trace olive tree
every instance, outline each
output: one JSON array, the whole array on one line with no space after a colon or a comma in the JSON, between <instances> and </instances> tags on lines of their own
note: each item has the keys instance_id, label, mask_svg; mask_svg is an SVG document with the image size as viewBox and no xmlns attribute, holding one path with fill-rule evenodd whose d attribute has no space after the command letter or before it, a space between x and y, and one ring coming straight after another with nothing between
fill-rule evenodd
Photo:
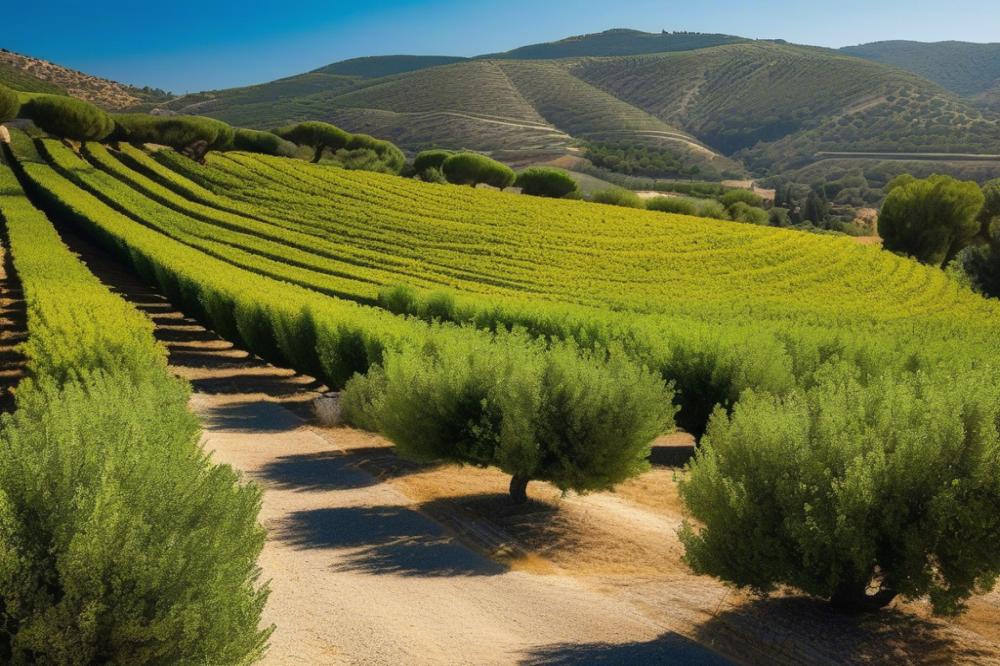
<instances>
[{"instance_id":1,"label":"olive tree","mask_svg":"<svg viewBox=\"0 0 1000 666\"><path fill-rule=\"evenodd\" d=\"M227 150L233 146L235 130L227 124L217 120L201 116L178 115L164 116L137 113L115 115L116 131L113 137L119 140L140 144L148 143L168 146L200 161L209 150Z\"/></svg>"},{"instance_id":2,"label":"olive tree","mask_svg":"<svg viewBox=\"0 0 1000 666\"><path fill-rule=\"evenodd\" d=\"M296 145L270 132L261 131L243 128L237 128L234 135L233 147L237 150L284 157L290 157L295 155L297 151Z\"/></svg>"},{"instance_id":3,"label":"olive tree","mask_svg":"<svg viewBox=\"0 0 1000 666\"><path fill-rule=\"evenodd\" d=\"M347 146L352 137L349 133L331 124L317 121L308 121L273 130L274 134L293 143L310 147L314 149L314 155L313 162L319 162L325 150L337 151Z\"/></svg>"},{"instance_id":4,"label":"olive tree","mask_svg":"<svg viewBox=\"0 0 1000 666\"><path fill-rule=\"evenodd\" d=\"M58 95L36 94L31 96L20 106L19 117L29 119L41 130L52 136L80 141L101 140L110 135L115 127L115 123L108 114L94 105L82 100Z\"/></svg>"},{"instance_id":5,"label":"olive tree","mask_svg":"<svg viewBox=\"0 0 1000 666\"><path fill-rule=\"evenodd\" d=\"M554 198L562 198L578 191L577 183L566 172L553 168L535 167L524 170L520 173L514 183L515 187L521 188L523 194Z\"/></svg>"},{"instance_id":6,"label":"olive tree","mask_svg":"<svg viewBox=\"0 0 1000 666\"><path fill-rule=\"evenodd\" d=\"M503 164L484 155L468 152L463 152L448 157L442 164L442 170L449 183L475 186L479 184L486 184L501 190L512 185L515 180L516 176L512 169Z\"/></svg>"},{"instance_id":7,"label":"olive tree","mask_svg":"<svg viewBox=\"0 0 1000 666\"><path fill-rule=\"evenodd\" d=\"M882 608L898 596L914 599L928 595L937 614L958 613L971 594L991 590L1000 572L1000 392L987 371L934 378L921 374L887 375L862 385L852 368L830 370L813 389L793 391L783 398L750 391L743 395L730 414L720 408L714 415L679 492L694 522L685 524L680 535L692 570L764 594L784 584L825 599L843 611L858 612Z\"/></svg>"},{"instance_id":8,"label":"olive tree","mask_svg":"<svg viewBox=\"0 0 1000 666\"><path fill-rule=\"evenodd\" d=\"M17 92L1 84L0 85L0 122L5 122L17 118L20 107L20 102Z\"/></svg>"},{"instance_id":9,"label":"olive tree","mask_svg":"<svg viewBox=\"0 0 1000 666\"><path fill-rule=\"evenodd\" d=\"M879 215L878 228L886 249L911 256L924 263L940 266L947 264L981 232L981 224L978 217L984 203L984 194L975 182L959 181L948 176L936 175L923 180L913 180L896 185L891 189Z\"/></svg>"},{"instance_id":10,"label":"olive tree","mask_svg":"<svg viewBox=\"0 0 1000 666\"><path fill-rule=\"evenodd\" d=\"M424 461L447 461L501 469L512 477L509 492L514 503L525 503L530 480L546 480L563 490L584 492L606 489L647 469L652 440L673 428L672 393L658 376L617 354L586 353L566 343L550 349L521 335L460 337L440 328L437 335L419 348L387 353L383 367L349 381L345 393L345 414L357 426L375 428L394 443L402 456Z\"/></svg>"}]
</instances>

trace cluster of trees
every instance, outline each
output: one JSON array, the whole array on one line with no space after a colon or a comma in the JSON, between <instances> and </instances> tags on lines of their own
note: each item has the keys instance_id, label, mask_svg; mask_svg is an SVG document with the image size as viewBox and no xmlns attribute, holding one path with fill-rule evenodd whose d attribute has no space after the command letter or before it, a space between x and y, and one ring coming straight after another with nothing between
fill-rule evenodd
<instances>
[{"instance_id":1,"label":"cluster of trees","mask_svg":"<svg viewBox=\"0 0 1000 666\"><path fill-rule=\"evenodd\" d=\"M594 202L625 207L651 210L661 212L741 222L760 225L788 226L782 209L766 209L764 199L753 191L740 189L732 189L717 197L701 199L688 197L662 196L644 200L634 192L621 188L613 188L592 193L591 198Z\"/></svg>"},{"instance_id":2,"label":"cluster of trees","mask_svg":"<svg viewBox=\"0 0 1000 666\"><path fill-rule=\"evenodd\" d=\"M513 185L517 177L514 171L504 164L485 155L466 151L454 151L437 149L420 152L413 161L413 170L419 178L427 182L448 183L475 186L485 184L502 190Z\"/></svg>"},{"instance_id":3,"label":"cluster of trees","mask_svg":"<svg viewBox=\"0 0 1000 666\"><path fill-rule=\"evenodd\" d=\"M655 178L688 177L696 177L704 174L698 165L687 166L681 157L674 152L665 148L651 146L641 143L623 142L601 142L589 143L586 148L586 156L596 167L625 175Z\"/></svg>"},{"instance_id":4,"label":"cluster of trees","mask_svg":"<svg viewBox=\"0 0 1000 666\"><path fill-rule=\"evenodd\" d=\"M406 164L406 159L401 150L389 141L377 139L365 134L351 134L331 124L318 121L308 121L275 129L273 133L286 140L298 145L310 147L313 151L313 162L317 163L329 152L333 160L349 168L357 168L398 174Z\"/></svg>"}]
</instances>

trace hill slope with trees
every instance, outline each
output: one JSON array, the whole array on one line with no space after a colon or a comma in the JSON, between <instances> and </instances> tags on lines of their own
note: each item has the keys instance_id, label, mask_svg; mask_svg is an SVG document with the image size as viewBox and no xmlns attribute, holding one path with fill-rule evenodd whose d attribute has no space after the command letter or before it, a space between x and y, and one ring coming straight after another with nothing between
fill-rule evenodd
<instances>
[{"instance_id":1,"label":"hill slope with trees","mask_svg":"<svg viewBox=\"0 0 1000 666\"><path fill-rule=\"evenodd\" d=\"M963 96L976 96L1000 85L1000 43L982 44L954 41L930 43L910 41L883 41L842 48L842 52L908 70Z\"/></svg>"}]
</instances>

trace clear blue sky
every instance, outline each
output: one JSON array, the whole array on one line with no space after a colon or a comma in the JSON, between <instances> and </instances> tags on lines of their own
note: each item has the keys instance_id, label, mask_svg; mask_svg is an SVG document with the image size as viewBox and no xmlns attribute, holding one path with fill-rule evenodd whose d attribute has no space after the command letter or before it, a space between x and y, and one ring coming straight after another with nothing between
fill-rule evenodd
<instances>
[{"instance_id":1,"label":"clear blue sky","mask_svg":"<svg viewBox=\"0 0 1000 666\"><path fill-rule=\"evenodd\" d=\"M10 2L3 10L0 46L112 79L184 92L262 82L312 69L343 59L365 55L406 54L474 55L616 27L717 32L756 38L782 38L794 42L834 47L887 39L1000 41L1000 3L995 0L952 0L925 7L922 0L840 0L818 4L808 0L763 0L755 2L732 0L577 0L501 0L493 3L472 0L318 1L247 0L243 2L191 1L143 2L112 0L91 3L45 0L41 2Z\"/></svg>"}]
</instances>

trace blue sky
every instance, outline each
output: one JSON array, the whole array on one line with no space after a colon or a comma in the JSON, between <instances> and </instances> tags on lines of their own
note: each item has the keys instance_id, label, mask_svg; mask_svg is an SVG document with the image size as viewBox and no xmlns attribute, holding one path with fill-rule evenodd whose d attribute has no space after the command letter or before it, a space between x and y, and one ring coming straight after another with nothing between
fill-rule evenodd
<instances>
[{"instance_id":1,"label":"blue sky","mask_svg":"<svg viewBox=\"0 0 1000 666\"><path fill-rule=\"evenodd\" d=\"M828 46L841 46L885 39L1000 41L1000 3L995 0L953 0L924 7L922 0L841 0L819 4L807 1L769 0L742 2L734 0L657 1L635 0L504 0L497 2L442 0L400 0L375 2L250 0L246 2L176 1L156 3L112 0L93 3L46 0L42 3L14 2L4 8L0 47L36 56L107 78L184 92L257 83L313 69L342 59L366 55L407 54L475 55L614 27L719 32L757 38L783 38L794 42Z\"/></svg>"}]
</instances>

